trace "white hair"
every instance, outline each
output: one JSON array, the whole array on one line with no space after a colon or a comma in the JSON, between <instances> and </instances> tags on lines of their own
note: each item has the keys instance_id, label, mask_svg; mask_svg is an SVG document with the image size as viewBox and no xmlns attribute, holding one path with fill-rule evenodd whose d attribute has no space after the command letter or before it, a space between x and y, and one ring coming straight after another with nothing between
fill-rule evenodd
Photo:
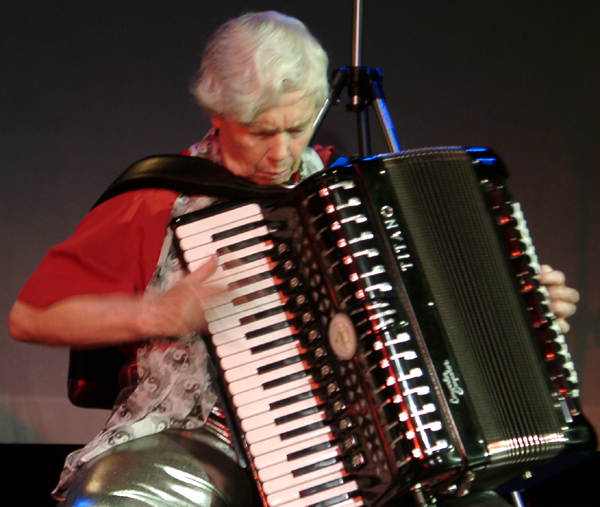
<instances>
[{"instance_id":1,"label":"white hair","mask_svg":"<svg viewBox=\"0 0 600 507\"><path fill-rule=\"evenodd\" d=\"M321 106L328 94L327 68L328 59L324 50L301 21L274 11L247 14L228 21L213 34L205 48L198 78L192 90L197 101L210 116L223 116L246 124L259 114L277 105L283 94L298 91L304 92L315 100L315 109Z\"/></svg>"}]
</instances>

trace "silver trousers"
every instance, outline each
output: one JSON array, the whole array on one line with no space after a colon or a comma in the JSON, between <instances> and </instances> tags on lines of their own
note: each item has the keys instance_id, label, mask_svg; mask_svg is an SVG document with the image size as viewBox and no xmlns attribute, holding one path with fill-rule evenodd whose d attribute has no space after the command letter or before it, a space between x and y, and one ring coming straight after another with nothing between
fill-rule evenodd
<instances>
[{"instance_id":1,"label":"silver trousers","mask_svg":"<svg viewBox=\"0 0 600 507\"><path fill-rule=\"evenodd\" d=\"M64 503L58 503L59 507L249 507L257 505L256 490L250 483L249 474L240 468L231 447L207 430L201 429L188 432L170 430L122 444L109 451L98 456L83 466L77 475Z\"/></svg>"}]
</instances>

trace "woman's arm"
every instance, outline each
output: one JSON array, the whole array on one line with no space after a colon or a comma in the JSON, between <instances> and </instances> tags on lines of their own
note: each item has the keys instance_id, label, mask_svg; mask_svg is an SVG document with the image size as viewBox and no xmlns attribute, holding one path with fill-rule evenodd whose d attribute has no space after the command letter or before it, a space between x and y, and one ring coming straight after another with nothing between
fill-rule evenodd
<instances>
[{"instance_id":1,"label":"woman's arm","mask_svg":"<svg viewBox=\"0 0 600 507\"><path fill-rule=\"evenodd\" d=\"M203 283L215 270L217 266L216 257L212 257L206 264L155 299L150 301L140 295L124 294L83 295L66 298L44 308L39 308L17 300L10 312L8 322L9 333L15 340L51 346L65 346L81 348L130 343L154 337L182 337L204 326L203 312L200 306L200 297Z\"/></svg>"}]
</instances>

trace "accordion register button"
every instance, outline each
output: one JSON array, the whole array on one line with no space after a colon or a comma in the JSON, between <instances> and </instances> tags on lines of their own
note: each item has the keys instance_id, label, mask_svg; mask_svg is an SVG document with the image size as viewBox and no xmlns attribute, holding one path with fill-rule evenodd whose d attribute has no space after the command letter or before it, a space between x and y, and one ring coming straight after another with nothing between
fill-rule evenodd
<instances>
[{"instance_id":1,"label":"accordion register button","mask_svg":"<svg viewBox=\"0 0 600 507\"><path fill-rule=\"evenodd\" d=\"M317 364L315 368L311 370L312 374L317 382L323 382L327 380L327 378L333 375L334 371L330 364L326 363L319 365Z\"/></svg>"},{"instance_id":2,"label":"accordion register button","mask_svg":"<svg viewBox=\"0 0 600 507\"><path fill-rule=\"evenodd\" d=\"M332 427L333 433L336 437L342 436L346 434L351 430L357 426L354 420L351 416L347 415L338 421L333 423Z\"/></svg>"},{"instance_id":3,"label":"accordion register button","mask_svg":"<svg viewBox=\"0 0 600 507\"><path fill-rule=\"evenodd\" d=\"M338 416L347 409L346 404L343 399L339 398L328 404L325 408L325 412L328 418L332 418Z\"/></svg>"},{"instance_id":4,"label":"accordion register button","mask_svg":"<svg viewBox=\"0 0 600 507\"><path fill-rule=\"evenodd\" d=\"M351 435L341 440L339 444L341 449L344 454L358 447L360 442L359 441L358 437L355 435Z\"/></svg>"},{"instance_id":5,"label":"accordion register button","mask_svg":"<svg viewBox=\"0 0 600 507\"><path fill-rule=\"evenodd\" d=\"M367 462L366 457L363 452L358 452L343 460L345 468L348 472L352 472L356 471L364 466Z\"/></svg>"}]
</instances>

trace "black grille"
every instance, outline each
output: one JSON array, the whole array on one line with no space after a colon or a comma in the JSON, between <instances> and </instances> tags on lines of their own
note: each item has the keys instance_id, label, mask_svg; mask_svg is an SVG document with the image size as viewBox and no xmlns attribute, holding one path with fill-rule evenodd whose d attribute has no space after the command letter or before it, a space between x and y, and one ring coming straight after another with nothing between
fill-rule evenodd
<instances>
[{"instance_id":1,"label":"black grille","mask_svg":"<svg viewBox=\"0 0 600 507\"><path fill-rule=\"evenodd\" d=\"M501 245L485 204L469 157L462 151L444 151L400 157L394 160L388 171L401 212L445 331L472 401L493 462L518 462L540 456L556 454L558 443L551 438L561 433L560 424L530 329ZM496 445L514 441L513 446ZM504 449L496 455L492 454L496 448Z\"/></svg>"}]
</instances>

